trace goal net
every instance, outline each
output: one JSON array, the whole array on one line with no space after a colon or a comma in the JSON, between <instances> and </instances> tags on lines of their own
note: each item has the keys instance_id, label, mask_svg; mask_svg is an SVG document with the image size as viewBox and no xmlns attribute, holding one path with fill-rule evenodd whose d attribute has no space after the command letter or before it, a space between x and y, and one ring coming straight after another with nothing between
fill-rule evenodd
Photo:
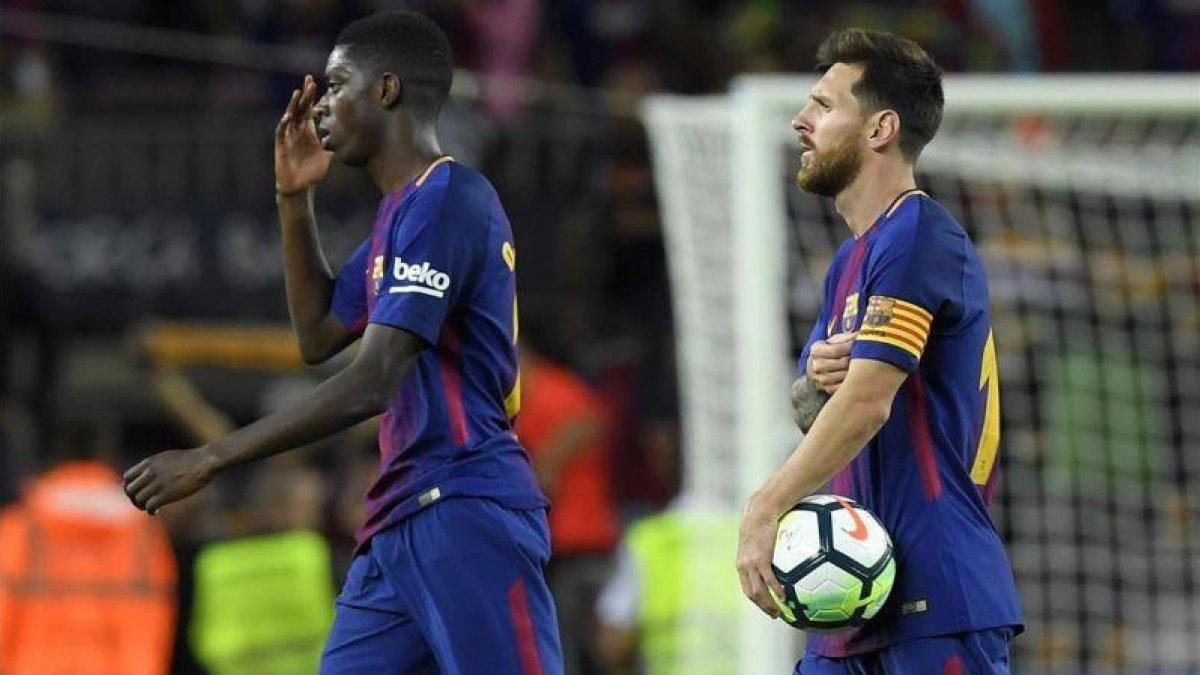
<instances>
[{"instance_id":1,"label":"goal net","mask_svg":"<svg viewBox=\"0 0 1200 675\"><path fill-rule=\"evenodd\" d=\"M1028 631L1014 643L1015 673L1200 673L1200 287L1200 77L949 76L944 124L918 164L918 184L953 212L971 234L988 269L1002 386L1002 475L992 514L1014 564ZM727 96L701 98L657 96L645 104L672 278L684 422L685 491L734 512L796 445L788 394L796 358L819 310L821 280L834 251L849 233L828 202L795 189L798 152L790 122L815 80L806 77L750 76L739 79ZM800 648L784 634L759 631L765 621L747 611L740 634L741 673L788 672Z\"/></svg>"}]
</instances>

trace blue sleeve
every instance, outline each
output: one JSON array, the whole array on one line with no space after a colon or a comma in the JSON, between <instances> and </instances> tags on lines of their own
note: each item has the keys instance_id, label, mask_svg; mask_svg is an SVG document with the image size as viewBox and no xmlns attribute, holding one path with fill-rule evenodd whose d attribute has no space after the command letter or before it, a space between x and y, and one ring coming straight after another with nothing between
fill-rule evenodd
<instances>
[{"instance_id":1,"label":"blue sleeve","mask_svg":"<svg viewBox=\"0 0 1200 675\"><path fill-rule=\"evenodd\" d=\"M361 332L366 321L367 303L365 277L371 239L367 239L344 264L335 279L331 306L333 315L345 326L354 332Z\"/></svg>"},{"instance_id":2,"label":"blue sleeve","mask_svg":"<svg viewBox=\"0 0 1200 675\"><path fill-rule=\"evenodd\" d=\"M443 323L460 298L467 296L472 285L481 245L479 234L485 232L487 214L472 207L473 201L462 195L450 194L450 187L419 196L408 210L397 217L390 234L389 253L377 301L369 322L404 329L417 335L432 345L437 344Z\"/></svg>"},{"instance_id":3,"label":"blue sleeve","mask_svg":"<svg viewBox=\"0 0 1200 675\"><path fill-rule=\"evenodd\" d=\"M867 358L888 362L908 372L916 370L935 322L961 310L965 235L939 222L922 222L918 211L909 221L895 223L876 242L868 259L863 294L868 301L858 336L851 350L851 358Z\"/></svg>"}]
</instances>

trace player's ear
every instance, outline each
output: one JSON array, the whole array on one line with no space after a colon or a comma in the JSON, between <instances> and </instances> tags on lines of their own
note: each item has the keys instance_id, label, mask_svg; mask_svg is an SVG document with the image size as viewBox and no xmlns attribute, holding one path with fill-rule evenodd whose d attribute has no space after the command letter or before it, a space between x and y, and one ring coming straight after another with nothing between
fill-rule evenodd
<instances>
[{"instance_id":1,"label":"player's ear","mask_svg":"<svg viewBox=\"0 0 1200 675\"><path fill-rule=\"evenodd\" d=\"M401 80L395 73L386 72L380 77L379 93L378 97L381 105L386 109L391 109L397 106L402 101L403 88Z\"/></svg>"},{"instance_id":2,"label":"player's ear","mask_svg":"<svg viewBox=\"0 0 1200 675\"><path fill-rule=\"evenodd\" d=\"M871 150L882 151L891 143L898 141L900 132L900 120L898 115L895 111L886 109L871 115L868 119L868 143Z\"/></svg>"}]
</instances>

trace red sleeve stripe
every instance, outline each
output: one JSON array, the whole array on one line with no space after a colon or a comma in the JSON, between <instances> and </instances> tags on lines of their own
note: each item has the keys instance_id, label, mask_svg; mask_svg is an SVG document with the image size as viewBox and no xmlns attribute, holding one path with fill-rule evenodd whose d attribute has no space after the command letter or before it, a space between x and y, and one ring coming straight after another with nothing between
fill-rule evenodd
<instances>
[{"instance_id":1,"label":"red sleeve stripe","mask_svg":"<svg viewBox=\"0 0 1200 675\"><path fill-rule=\"evenodd\" d=\"M934 315L918 305L898 299L894 299L895 303L895 309L904 310L912 315L926 324L931 323Z\"/></svg>"},{"instance_id":2,"label":"red sleeve stripe","mask_svg":"<svg viewBox=\"0 0 1200 675\"><path fill-rule=\"evenodd\" d=\"M898 312L894 312L892 318L885 326L891 324L896 324L903 325L920 334L927 335L930 327L930 323L915 319L910 315Z\"/></svg>"},{"instance_id":3,"label":"red sleeve stripe","mask_svg":"<svg viewBox=\"0 0 1200 675\"><path fill-rule=\"evenodd\" d=\"M893 322L871 329L898 339L907 338L913 341L922 347L922 349L927 339L927 332L919 332L901 324L895 323L893 319Z\"/></svg>"},{"instance_id":4,"label":"red sleeve stripe","mask_svg":"<svg viewBox=\"0 0 1200 675\"><path fill-rule=\"evenodd\" d=\"M919 359L923 350L923 346L913 342L911 339L902 337L897 335L889 335L873 329L870 329L861 331L856 340L860 340L883 343L899 348L909 353L915 358Z\"/></svg>"}]
</instances>

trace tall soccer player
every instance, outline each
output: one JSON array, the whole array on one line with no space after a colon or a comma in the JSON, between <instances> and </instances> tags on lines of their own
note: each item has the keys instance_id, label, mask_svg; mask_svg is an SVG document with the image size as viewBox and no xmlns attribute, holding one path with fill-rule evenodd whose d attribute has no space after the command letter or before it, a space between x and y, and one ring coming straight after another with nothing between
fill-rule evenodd
<instances>
[{"instance_id":1,"label":"tall soccer player","mask_svg":"<svg viewBox=\"0 0 1200 675\"><path fill-rule=\"evenodd\" d=\"M351 363L298 404L201 448L162 452L126 472L126 490L135 504L151 513L202 488L221 470L313 442L380 413L380 475L367 495L365 521L322 660L321 673L484 675L559 674L562 670L555 611L543 572L550 553L545 499L511 425L519 404L513 236L494 189L480 173L456 163L440 151L435 125L451 85L451 51L444 33L426 17L410 12L384 12L351 23L340 34L326 65L327 90L321 97L311 76L293 94L275 136L276 192L282 228L288 305L302 354L307 362L322 362L358 339L362 345ZM313 209L314 190L334 158L367 171L383 195L370 235L335 277L320 247Z\"/></svg>"},{"instance_id":2,"label":"tall soccer player","mask_svg":"<svg viewBox=\"0 0 1200 675\"><path fill-rule=\"evenodd\" d=\"M894 539L898 572L891 599L879 615L859 628L838 635L810 635L806 654L795 671L801 675L973 675L1008 674L1008 645L1022 621L1010 564L986 509L994 487L999 434L997 369L984 269L969 238L953 216L915 186L914 163L939 126L944 105L940 69L916 43L885 33L851 29L832 34L817 51L819 79L793 123L802 151L798 183L805 190L831 199L853 235L838 251L825 277L822 311L801 356L793 392L798 421L806 434L798 448L747 503L740 528L738 567L744 593L769 615L778 615L769 592L783 593L770 568L778 518L799 500L831 482L831 491L849 496L879 515Z\"/></svg>"}]
</instances>

